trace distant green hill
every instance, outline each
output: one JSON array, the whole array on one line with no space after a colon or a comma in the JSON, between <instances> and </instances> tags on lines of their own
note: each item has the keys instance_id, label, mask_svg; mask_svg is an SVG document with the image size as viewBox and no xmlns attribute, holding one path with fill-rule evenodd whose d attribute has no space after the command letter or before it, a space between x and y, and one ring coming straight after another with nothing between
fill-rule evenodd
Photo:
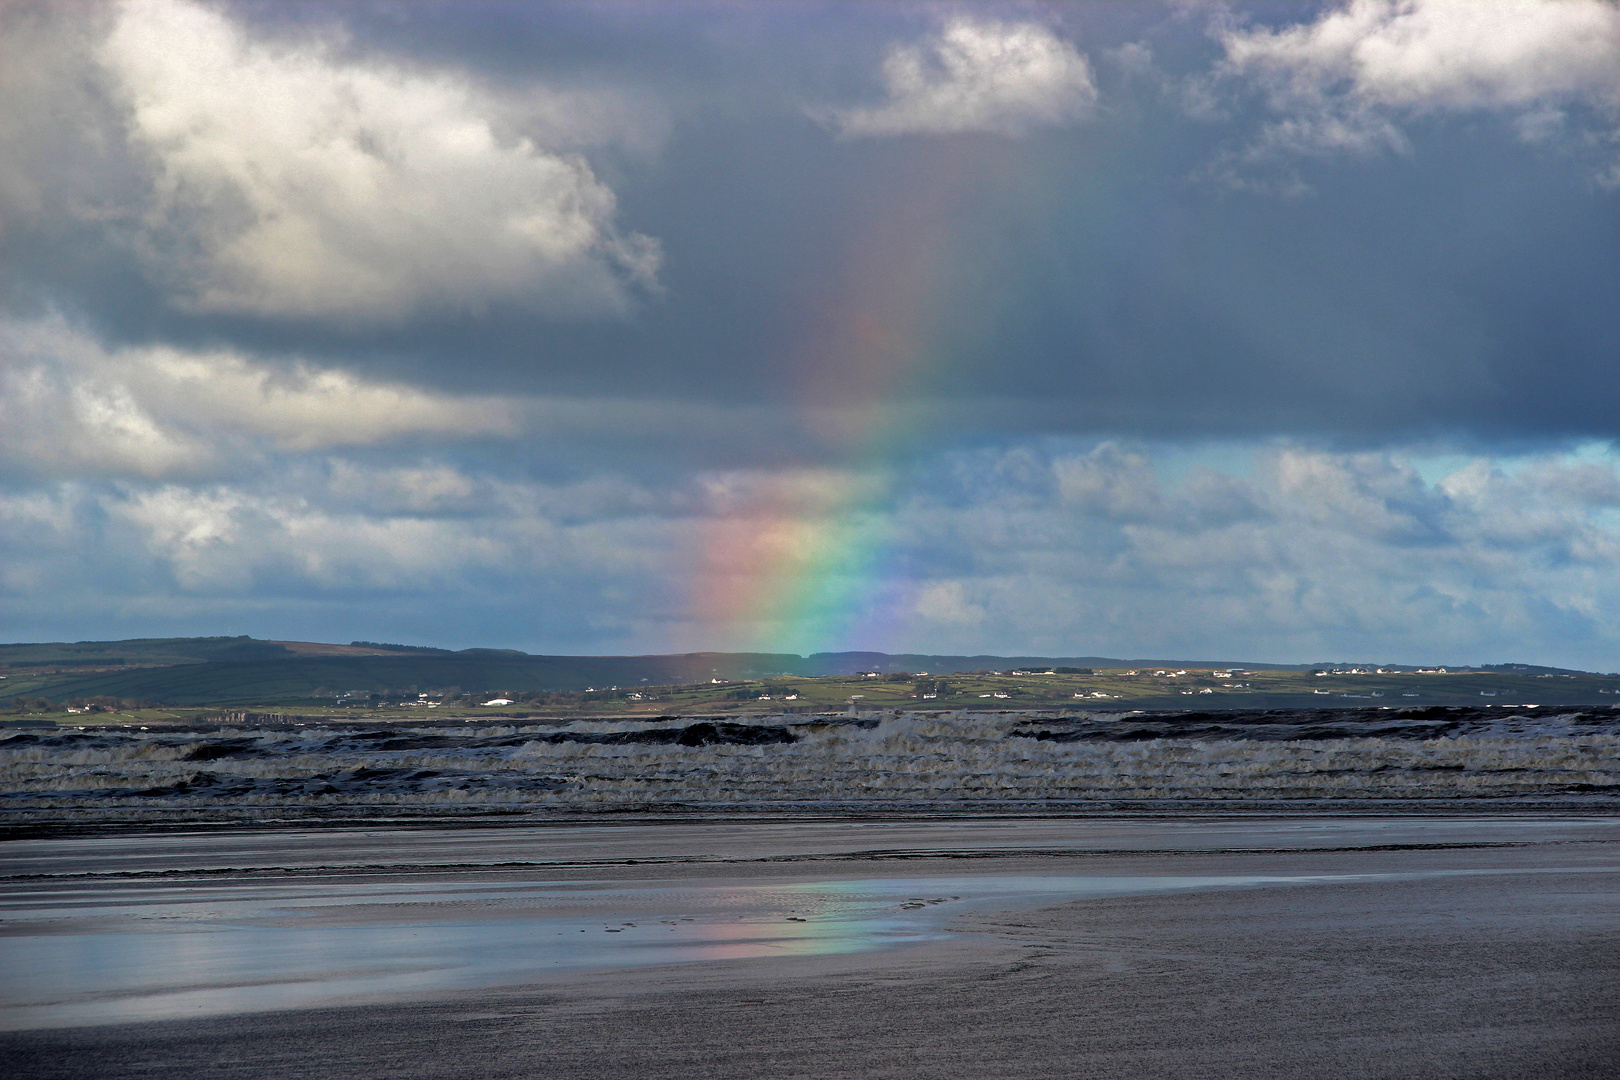
<instances>
[{"instance_id":1,"label":"distant green hill","mask_svg":"<svg viewBox=\"0 0 1620 1080\"><path fill-rule=\"evenodd\" d=\"M449 657L296 657L274 660L218 661L58 677L30 692L54 700L102 695L184 705L270 703L308 699L319 690L369 692L415 686L425 690L456 686L471 690L498 688L516 690L581 689L591 684L583 672L554 658L498 659L479 657L464 658L453 654Z\"/></svg>"},{"instance_id":2,"label":"distant green hill","mask_svg":"<svg viewBox=\"0 0 1620 1080\"><path fill-rule=\"evenodd\" d=\"M1053 657L951 656L857 652L813 654L712 653L636 656L538 656L505 649L444 650L374 642L333 645L269 642L243 636L0 645L0 672L12 672L0 686L0 698L28 695L60 702L72 697L106 696L185 705L265 704L308 699L318 692L461 688L465 690L574 691L611 686L663 685L745 680L777 675L828 676L870 671L951 673L1024 668L1123 666L1127 661L1098 657ZM1250 669L1275 668L1279 665L1243 664Z\"/></svg>"},{"instance_id":3,"label":"distant green hill","mask_svg":"<svg viewBox=\"0 0 1620 1080\"><path fill-rule=\"evenodd\" d=\"M174 705L261 704L307 699L319 692L460 688L473 691L575 691L612 686L663 685L748 680L774 675L827 675L879 668L867 653L858 664L828 657L806 658L772 654L694 654L675 656L615 657L530 656L493 650L468 650L460 653L356 656L285 655L277 659L221 660L84 672L58 669L26 684L14 677L10 689L59 701L74 697L105 696L156 701ZM948 665L932 666L887 664L882 670L958 670ZM991 661L1017 666L1003 658L974 658L966 671L989 666Z\"/></svg>"},{"instance_id":4,"label":"distant green hill","mask_svg":"<svg viewBox=\"0 0 1620 1080\"><path fill-rule=\"evenodd\" d=\"M244 636L229 637L129 639L118 641L101 641L0 644L0 665L8 667L35 666L87 666L97 664L177 664L213 661L283 658L295 655L283 645Z\"/></svg>"},{"instance_id":5,"label":"distant green hill","mask_svg":"<svg viewBox=\"0 0 1620 1080\"><path fill-rule=\"evenodd\" d=\"M63 702L70 698L108 697L151 701L178 706L273 705L355 692L460 690L535 692L739 682L778 676L843 676L866 672L927 672L935 676L984 671L1141 668L1240 669L1252 671L1303 672L1319 666L1203 661L1150 661L1095 657L1049 657L953 656L856 652L812 654L717 653L635 656L542 656L504 649L447 650L372 642L354 642L347 645L261 641L247 636L0 645L0 701L21 697ZM1530 678L1559 670L1518 665L1494 665L1490 672Z\"/></svg>"}]
</instances>

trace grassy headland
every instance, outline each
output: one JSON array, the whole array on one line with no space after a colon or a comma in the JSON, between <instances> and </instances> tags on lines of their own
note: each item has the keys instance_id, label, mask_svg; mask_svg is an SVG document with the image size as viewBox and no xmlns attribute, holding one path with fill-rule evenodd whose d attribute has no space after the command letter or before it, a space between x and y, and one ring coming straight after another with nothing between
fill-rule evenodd
<instances>
[{"instance_id":1,"label":"grassy headland","mask_svg":"<svg viewBox=\"0 0 1620 1080\"><path fill-rule=\"evenodd\" d=\"M442 650L364 642L347 645L261 641L243 637L0 646L0 701L9 719L158 724L188 722L226 715L262 717L416 719L626 715L863 712L874 710L1122 709L1229 709L1457 705L1620 705L1620 676L1513 665L1457 669L1364 665L1266 667L1152 664L1097 666L1066 662L1031 662L1031 658L901 656L867 653L795 655L713 653L634 657L533 656L509 650Z\"/></svg>"}]
</instances>

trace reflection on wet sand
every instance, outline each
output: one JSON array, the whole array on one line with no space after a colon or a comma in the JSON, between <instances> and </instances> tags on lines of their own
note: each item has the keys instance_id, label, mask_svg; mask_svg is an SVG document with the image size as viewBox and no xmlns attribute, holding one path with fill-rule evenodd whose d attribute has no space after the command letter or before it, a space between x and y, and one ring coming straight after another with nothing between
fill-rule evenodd
<instances>
[{"instance_id":1,"label":"reflection on wet sand","mask_svg":"<svg viewBox=\"0 0 1620 1080\"><path fill-rule=\"evenodd\" d=\"M1497 818L1088 821L626 825L499 830L201 833L14 841L4 851L9 890L0 900L0 1029L15 1030L204 1016L438 996L476 988L544 984L619 969L860 954L997 933L978 916L1108 898L1191 891L1397 881L1458 875L1610 872L1605 852L1618 824L1613 818ZM1510 864L1491 852L1559 851L1554 864ZM1353 863L1327 853L1350 851L1381 861Z\"/></svg>"},{"instance_id":2,"label":"reflection on wet sand","mask_svg":"<svg viewBox=\"0 0 1620 1080\"><path fill-rule=\"evenodd\" d=\"M1199 818L625 821L492 829L242 830L44 837L0 844L0 1074L78 1080L149 1074L272 1080L295 1074L377 1080L424 1074L478 1080L491 1075L647 1076L1028 1076L1213 1077L1356 1075L1508 1078L1614 1075L1620 869L1613 816L1258 816Z\"/></svg>"},{"instance_id":3,"label":"reflection on wet sand","mask_svg":"<svg viewBox=\"0 0 1620 1080\"><path fill-rule=\"evenodd\" d=\"M698 962L852 953L942 940L956 916L976 911L1026 909L1081 899L1195 889L1317 884L1409 875L1276 874L1272 875L1056 875L917 877L710 885L654 881L628 888L612 882L404 883L118 887L83 896L71 891L45 891L6 904L0 963L10 974L0 1002L0 1027L18 1029L239 1013L412 996L484 986L537 983L570 972Z\"/></svg>"},{"instance_id":4,"label":"reflection on wet sand","mask_svg":"<svg viewBox=\"0 0 1620 1080\"><path fill-rule=\"evenodd\" d=\"M8 978L0 1025L13 1028L243 1012L543 979L557 971L854 952L939 938L953 907L1030 903L1093 892L1071 878L893 879L695 886L688 882L652 882L629 889L609 882L411 883L168 886L44 891L7 902L0 953Z\"/></svg>"}]
</instances>

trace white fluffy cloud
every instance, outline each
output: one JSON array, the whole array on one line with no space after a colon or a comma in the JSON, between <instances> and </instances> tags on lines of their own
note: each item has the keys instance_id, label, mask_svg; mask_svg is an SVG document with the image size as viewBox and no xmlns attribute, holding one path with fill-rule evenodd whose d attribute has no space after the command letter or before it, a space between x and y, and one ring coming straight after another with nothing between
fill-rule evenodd
<instances>
[{"instance_id":1,"label":"white fluffy cloud","mask_svg":"<svg viewBox=\"0 0 1620 1080\"><path fill-rule=\"evenodd\" d=\"M615 229L616 197L578 154L553 152L496 124L500 107L459 76L340 58L331 42L257 42L218 11L186 0L127 0L98 55L127 111L128 137L153 174L154 199L137 231L144 248L187 307L200 311L365 321L398 319L421 309L473 310L511 299L573 314L599 314L625 308L633 282L651 284L660 256L655 240Z\"/></svg>"},{"instance_id":2,"label":"white fluffy cloud","mask_svg":"<svg viewBox=\"0 0 1620 1080\"><path fill-rule=\"evenodd\" d=\"M204 471L234 463L228 459L262 450L300 451L378 443L409 436L467 437L514 434L520 426L519 407L503 399L457 398L401 384L371 381L343 370L299 363L277 367L228 351L198 351L159 346L107 350L93 337L55 317L33 322L0 322L0 460L26 472L161 476Z\"/></svg>"},{"instance_id":3,"label":"white fluffy cloud","mask_svg":"<svg viewBox=\"0 0 1620 1080\"><path fill-rule=\"evenodd\" d=\"M60 537L61 554L84 551L87 534L103 546L91 556L106 567L122 563L124 578L99 582L102 596L91 603L151 607L159 595L178 606L216 598L272 607L363 596L395 603L419 597L431 607L503 606L556 582L569 583L570 621L629 622L655 614L671 550L680 546L680 518L579 517L576 504L593 496L574 487L492 481L438 465L399 470L359 483L340 461L330 484L311 474L294 483L267 477L241 484L121 486L99 490L64 484L56 500L36 498L8 513L8 501L0 496L0 534L9 522L35 527L44 507L72 522ZM593 607L596 590L631 592L645 609ZM458 487L464 497L441 502L419 484ZM407 505L383 505L387 488L405 489Z\"/></svg>"},{"instance_id":4,"label":"white fluffy cloud","mask_svg":"<svg viewBox=\"0 0 1620 1080\"><path fill-rule=\"evenodd\" d=\"M919 44L893 46L882 67L889 97L880 105L841 112L835 118L843 134L870 136L988 132L1017 135L1033 127L1062 124L1086 115L1098 99L1088 61L1070 44L1036 23L1011 24L959 16L951 19L937 36Z\"/></svg>"},{"instance_id":5,"label":"white fluffy cloud","mask_svg":"<svg viewBox=\"0 0 1620 1080\"><path fill-rule=\"evenodd\" d=\"M105 500L104 509L143 540L148 553L184 592L242 593L267 578L291 579L315 588L362 589L411 589L451 584L464 572L511 557L510 547L455 521L425 519L414 515L377 516L326 509L302 497L223 487L196 489L172 485Z\"/></svg>"},{"instance_id":6,"label":"white fluffy cloud","mask_svg":"<svg viewBox=\"0 0 1620 1080\"><path fill-rule=\"evenodd\" d=\"M1613 116L1620 110L1620 6L1606 0L1352 0L1310 22L1276 30L1227 27L1221 34L1227 74L1257 82L1280 117L1266 131L1265 142L1276 149L1366 151L1404 144L1398 123L1403 117L1447 111L1502 110L1516 115L1522 134L1542 134L1558 124L1564 109L1583 106Z\"/></svg>"},{"instance_id":7,"label":"white fluffy cloud","mask_svg":"<svg viewBox=\"0 0 1620 1080\"><path fill-rule=\"evenodd\" d=\"M1562 639L1565 660L1609 669L1620 631L1620 544L1620 461L1612 451L1584 461L1554 453L1519 462L1471 461L1431 483L1397 454L1333 454L1293 447L1256 451L1247 476L1198 467L1175 480L1166 479L1150 452L1107 445L1082 453L1043 454L1030 448L962 455L951 484L919 495L897 509L894 526L909 565L928 569L914 584L915 613L895 635L933 651L972 651L979 640L1007 641L1006 650L1049 655L1104 654L1251 659L1421 659L1470 663L1525 654L1539 642ZM962 609L976 612L971 625L951 616Z\"/></svg>"},{"instance_id":8,"label":"white fluffy cloud","mask_svg":"<svg viewBox=\"0 0 1620 1080\"><path fill-rule=\"evenodd\" d=\"M848 595L851 640L817 644L911 651L1131 655L1244 660L1542 661L1612 668L1620 624L1620 459L1610 447L1585 455L1550 453L1514 461L1468 460L1427 481L1411 462L1387 453L1339 454L1288 446L1253 449L1247 470L1195 468L1172 477L1152 448L1025 446L958 452L949 465L860 510L884 539L881 581L861 558L826 565L816 586ZM778 587L779 561L703 560L748 503L770 494L771 470L650 481L604 470L553 483L440 457L380 466L338 450L227 482L71 482L0 496L0 542L12 553L0 580L16 618L81 603L88 611L237 607L301 626L310 605L331 605L356 637L382 604L425 640L490 644L490 611L499 611L500 640L527 646L637 652L752 647L800 628L770 626L771 611L722 612L736 624L716 623L696 600L723 582L749 593ZM785 489L766 531L818 544L844 525L822 496L829 483L848 494L871 480L783 471L773 481Z\"/></svg>"}]
</instances>

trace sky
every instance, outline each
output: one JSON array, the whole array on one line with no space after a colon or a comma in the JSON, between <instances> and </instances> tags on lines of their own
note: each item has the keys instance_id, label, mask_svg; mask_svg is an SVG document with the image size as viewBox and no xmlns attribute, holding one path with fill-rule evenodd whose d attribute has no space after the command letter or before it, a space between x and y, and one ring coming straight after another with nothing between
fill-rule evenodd
<instances>
[{"instance_id":1,"label":"sky","mask_svg":"<svg viewBox=\"0 0 1620 1080\"><path fill-rule=\"evenodd\" d=\"M22 641L223 634L590 654L760 650L1464 663L1521 662L1620 669L1620 12L1610 0L1359 0L1322 4L388 3L0 2L0 639Z\"/></svg>"}]
</instances>

